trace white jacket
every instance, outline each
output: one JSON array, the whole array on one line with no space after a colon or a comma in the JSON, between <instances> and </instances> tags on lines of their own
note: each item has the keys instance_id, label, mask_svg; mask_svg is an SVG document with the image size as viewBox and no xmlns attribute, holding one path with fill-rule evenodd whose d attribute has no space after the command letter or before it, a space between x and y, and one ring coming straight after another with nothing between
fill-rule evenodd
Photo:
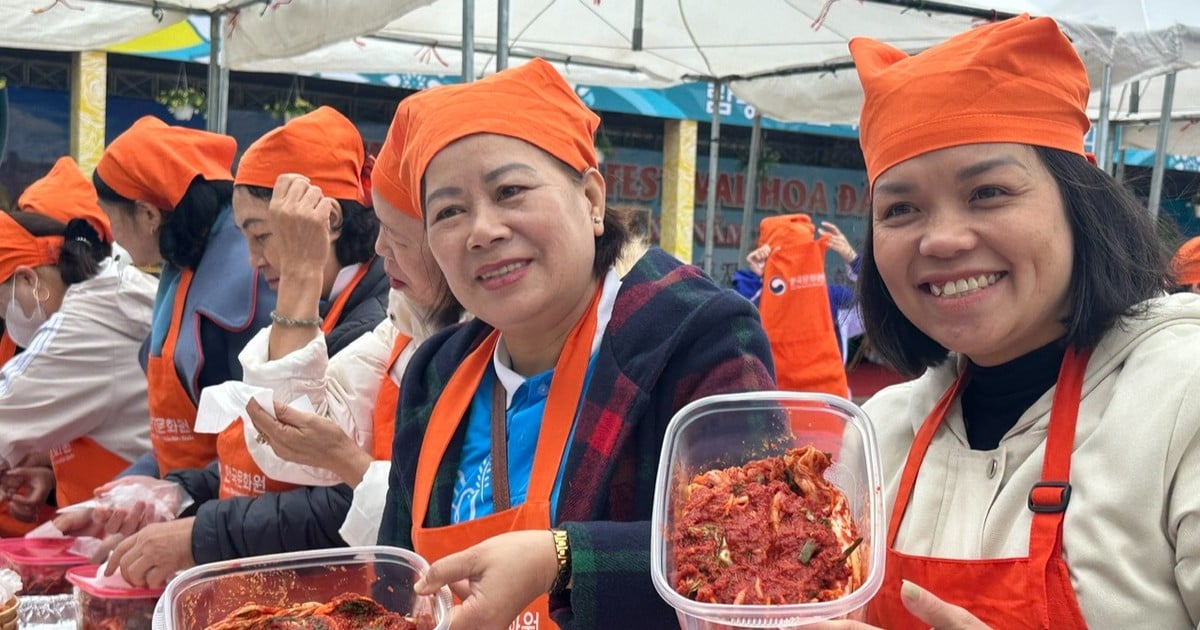
<instances>
[{"instance_id":1,"label":"white jacket","mask_svg":"<svg viewBox=\"0 0 1200 630\"><path fill-rule=\"evenodd\" d=\"M139 350L150 329L152 311L158 280L124 262L107 258L94 278L67 287L60 309L44 322L27 348L4 365L0 377L0 457L7 466L17 465L26 455L45 452L86 435L111 452L132 461L150 450L147 380L139 361Z\"/></svg>"},{"instance_id":2,"label":"white jacket","mask_svg":"<svg viewBox=\"0 0 1200 630\"><path fill-rule=\"evenodd\" d=\"M1092 628L1200 627L1200 359L1200 297L1183 294L1150 300L1146 317L1126 319L1103 338L1087 365L1072 457L1070 482L1073 489L1064 524L1064 554L1082 611ZM930 445L897 537L896 549L909 554L964 559L1026 557L1032 513L1026 507L1029 489L1040 477L1053 388L1026 410L994 451L972 451L967 442L960 404L956 402ZM921 423L958 373L953 358L915 380L883 390L864 405L879 434L888 516L891 512L907 452Z\"/></svg>"},{"instance_id":3,"label":"white jacket","mask_svg":"<svg viewBox=\"0 0 1200 630\"><path fill-rule=\"evenodd\" d=\"M308 396L317 413L328 418L353 437L358 445L369 450L373 439L373 419L374 409L394 340L399 333L414 338L400 355L388 375L398 385L409 361L422 341L435 331L426 327L407 299L399 291L392 290L389 295L388 317L373 330L355 340L332 359L328 358L323 335L318 335L302 348L274 361L267 361L270 327L260 331L238 356L244 368L244 381L249 384L273 389L277 400L291 401L301 396ZM374 544L382 514L390 462L375 462L355 491L354 499L341 534L350 545ZM305 467L313 476L326 475L333 484L338 482L331 472Z\"/></svg>"}]
</instances>

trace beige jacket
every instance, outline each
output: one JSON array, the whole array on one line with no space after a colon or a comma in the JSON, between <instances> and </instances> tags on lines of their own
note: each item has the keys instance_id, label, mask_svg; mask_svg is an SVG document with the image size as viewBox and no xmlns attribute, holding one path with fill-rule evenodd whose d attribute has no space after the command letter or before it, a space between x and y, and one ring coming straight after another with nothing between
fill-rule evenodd
<instances>
[{"instance_id":1,"label":"beige jacket","mask_svg":"<svg viewBox=\"0 0 1200 630\"><path fill-rule=\"evenodd\" d=\"M6 363L0 373L0 458L10 467L32 453L42 453L86 435L113 453L132 461L150 450L147 381L138 358L140 345L149 333L157 279L113 258L104 260L96 277L68 287L61 306L38 330L29 347Z\"/></svg>"},{"instance_id":2,"label":"beige jacket","mask_svg":"<svg viewBox=\"0 0 1200 630\"><path fill-rule=\"evenodd\" d=\"M1146 317L1125 320L1096 347L1086 372L1071 465L1072 495L1064 523L1064 552L1083 614L1093 628L1193 628L1200 622L1200 296L1178 295L1151 300ZM910 554L966 559L1026 556L1031 516L1026 504L1030 486L1039 480L1053 389L1026 411L994 451L972 451L967 444L960 405L956 403L929 448L897 538L897 550ZM917 428L957 374L953 359L913 381L885 389L863 405L879 434L887 507L890 516L900 475Z\"/></svg>"}]
</instances>

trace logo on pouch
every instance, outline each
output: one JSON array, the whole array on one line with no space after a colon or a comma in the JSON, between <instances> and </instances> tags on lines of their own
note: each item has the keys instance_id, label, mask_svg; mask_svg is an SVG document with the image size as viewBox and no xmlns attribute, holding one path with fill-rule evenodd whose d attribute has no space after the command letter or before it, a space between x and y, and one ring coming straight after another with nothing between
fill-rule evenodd
<instances>
[{"instance_id":1,"label":"logo on pouch","mask_svg":"<svg viewBox=\"0 0 1200 630\"><path fill-rule=\"evenodd\" d=\"M770 279L768 286L771 293L775 295L782 295L785 291L787 287L787 283L785 279L776 275Z\"/></svg>"}]
</instances>

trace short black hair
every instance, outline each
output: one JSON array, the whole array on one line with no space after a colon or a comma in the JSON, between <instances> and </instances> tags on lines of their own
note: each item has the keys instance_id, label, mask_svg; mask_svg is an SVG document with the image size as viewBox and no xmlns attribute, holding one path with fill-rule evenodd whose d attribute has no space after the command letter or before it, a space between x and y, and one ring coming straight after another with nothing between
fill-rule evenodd
<instances>
[{"instance_id":1,"label":"short black hair","mask_svg":"<svg viewBox=\"0 0 1200 630\"><path fill-rule=\"evenodd\" d=\"M177 267L195 269L198 265L207 245L207 239L221 211L230 205L233 185L229 180L208 180L196 175L175 208L164 211L159 231L159 249L163 259ZM104 182L98 172L93 172L93 183L100 198L118 207L119 211L131 216L134 214L134 200L123 197Z\"/></svg>"},{"instance_id":2,"label":"short black hair","mask_svg":"<svg viewBox=\"0 0 1200 630\"><path fill-rule=\"evenodd\" d=\"M1121 317L1137 315L1142 309L1141 302L1163 293L1170 282L1168 263L1172 254L1157 230L1155 221L1141 203L1121 184L1080 155L1058 149L1032 147L1057 184L1065 206L1073 240L1073 262L1068 290L1069 312L1063 321L1066 331L1062 342L1079 350L1093 348ZM858 287L865 332L871 344L894 368L911 377L945 360L949 351L917 328L900 311L882 280L873 255L873 221L868 219Z\"/></svg>"},{"instance_id":3,"label":"short black hair","mask_svg":"<svg viewBox=\"0 0 1200 630\"><path fill-rule=\"evenodd\" d=\"M14 221L34 237L60 236L64 238L56 266L65 285L69 286L94 277L99 271L100 262L112 254L111 244L104 242L94 228L84 219L72 219L65 225L57 220L34 212L22 211L13 211L8 214Z\"/></svg>"},{"instance_id":4,"label":"short black hair","mask_svg":"<svg viewBox=\"0 0 1200 630\"><path fill-rule=\"evenodd\" d=\"M375 255L374 246L379 230L378 219L372 209L355 200L337 199L342 211L342 219L340 224L331 226L334 231L340 233L334 245L334 253L339 265L343 267L355 264L368 262ZM272 189L260 186L239 184L235 187L245 189L253 198L269 201L274 193Z\"/></svg>"}]
</instances>

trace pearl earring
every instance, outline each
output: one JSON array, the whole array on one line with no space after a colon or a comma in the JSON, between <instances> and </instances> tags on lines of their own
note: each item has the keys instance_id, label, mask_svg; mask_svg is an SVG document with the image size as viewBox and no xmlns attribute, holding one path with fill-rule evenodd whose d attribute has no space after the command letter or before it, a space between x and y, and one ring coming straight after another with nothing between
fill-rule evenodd
<instances>
[{"instance_id":1,"label":"pearl earring","mask_svg":"<svg viewBox=\"0 0 1200 630\"><path fill-rule=\"evenodd\" d=\"M592 216L591 218L593 223L596 224L601 224L602 222L602 218L597 216Z\"/></svg>"}]
</instances>

